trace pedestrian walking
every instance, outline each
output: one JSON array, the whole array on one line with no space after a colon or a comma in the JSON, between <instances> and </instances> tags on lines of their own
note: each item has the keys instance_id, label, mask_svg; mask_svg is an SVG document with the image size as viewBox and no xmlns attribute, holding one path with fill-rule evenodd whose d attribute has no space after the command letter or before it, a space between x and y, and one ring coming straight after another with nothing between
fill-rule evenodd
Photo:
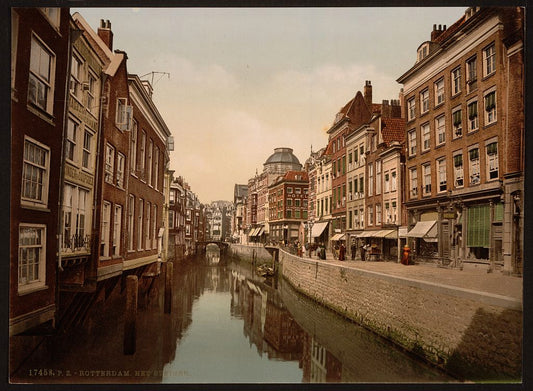
<instances>
[{"instance_id":1,"label":"pedestrian walking","mask_svg":"<svg viewBox=\"0 0 533 391\"><path fill-rule=\"evenodd\" d=\"M344 261L345 260L345 256L346 248L344 245L345 244L341 242L339 249L339 259L340 261Z\"/></svg>"},{"instance_id":2,"label":"pedestrian walking","mask_svg":"<svg viewBox=\"0 0 533 391\"><path fill-rule=\"evenodd\" d=\"M351 248L351 259L354 260L355 260L356 250L357 249L355 241L356 240L352 241Z\"/></svg>"},{"instance_id":3,"label":"pedestrian walking","mask_svg":"<svg viewBox=\"0 0 533 391\"><path fill-rule=\"evenodd\" d=\"M364 261L366 260L366 246L367 245L363 244L360 249L361 253L361 260Z\"/></svg>"}]
</instances>

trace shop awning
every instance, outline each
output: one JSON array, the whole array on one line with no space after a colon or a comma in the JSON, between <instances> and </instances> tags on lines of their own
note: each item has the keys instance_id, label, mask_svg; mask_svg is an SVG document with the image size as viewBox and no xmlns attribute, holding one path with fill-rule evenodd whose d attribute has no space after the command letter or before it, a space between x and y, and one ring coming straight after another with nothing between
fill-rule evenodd
<instances>
[{"instance_id":1,"label":"shop awning","mask_svg":"<svg viewBox=\"0 0 533 391\"><path fill-rule=\"evenodd\" d=\"M336 234L330 239L333 241L345 240L344 239L345 234L343 233L338 233L340 234Z\"/></svg>"},{"instance_id":2,"label":"shop awning","mask_svg":"<svg viewBox=\"0 0 533 391\"><path fill-rule=\"evenodd\" d=\"M255 227L257 228L252 228L251 232L249 233L249 237L252 237L256 236L259 231L260 227Z\"/></svg>"},{"instance_id":3,"label":"shop awning","mask_svg":"<svg viewBox=\"0 0 533 391\"><path fill-rule=\"evenodd\" d=\"M396 238L396 231L394 230L375 230L367 231L369 230L361 232L356 236L360 238L366 237L385 238Z\"/></svg>"},{"instance_id":4,"label":"shop awning","mask_svg":"<svg viewBox=\"0 0 533 391\"><path fill-rule=\"evenodd\" d=\"M326 227L327 227L328 223L329 222L319 222L317 223L316 223L312 226L311 237L315 238L320 236L323 232Z\"/></svg>"},{"instance_id":5,"label":"shop awning","mask_svg":"<svg viewBox=\"0 0 533 391\"><path fill-rule=\"evenodd\" d=\"M415 226L408 232L407 237L411 237L422 238L428 241L432 241L436 240L437 236L437 224L436 226L437 221L432 220L430 221L423 221L417 222Z\"/></svg>"},{"instance_id":6,"label":"shop awning","mask_svg":"<svg viewBox=\"0 0 533 391\"><path fill-rule=\"evenodd\" d=\"M264 232L264 227L260 227L258 230L258 233L257 231L256 236L261 236Z\"/></svg>"}]
</instances>

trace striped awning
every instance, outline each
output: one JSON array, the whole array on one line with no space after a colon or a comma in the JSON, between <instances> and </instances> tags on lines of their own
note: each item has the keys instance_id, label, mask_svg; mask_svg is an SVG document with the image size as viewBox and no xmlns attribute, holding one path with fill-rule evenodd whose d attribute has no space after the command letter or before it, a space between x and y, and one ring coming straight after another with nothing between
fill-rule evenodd
<instances>
[{"instance_id":1,"label":"striped awning","mask_svg":"<svg viewBox=\"0 0 533 391\"><path fill-rule=\"evenodd\" d=\"M429 221L421 221L417 222L415 226L407 233L407 237L421 238L428 241L435 241L437 237L437 229L436 220Z\"/></svg>"},{"instance_id":2,"label":"striped awning","mask_svg":"<svg viewBox=\"0 0 533 391\"><path fill-rule=\"evenodd\" d=\"M356 236L360 238L366 237L385 238L396 238L396 231L394 230L375 230L367 231L369 230L361 232Z\"/></svg>"},{"instance_id":3,"label":"striped awning","mask_svg":"<svg viewBox=\"0 0 533 391\"><path fill-rule=\"evenodd\" d=\"M343 233L338 233L340 234L336 234L330 239L333 241L337 241L344 240L344 238L345 234Z\"/></svg>"}]
</instances>

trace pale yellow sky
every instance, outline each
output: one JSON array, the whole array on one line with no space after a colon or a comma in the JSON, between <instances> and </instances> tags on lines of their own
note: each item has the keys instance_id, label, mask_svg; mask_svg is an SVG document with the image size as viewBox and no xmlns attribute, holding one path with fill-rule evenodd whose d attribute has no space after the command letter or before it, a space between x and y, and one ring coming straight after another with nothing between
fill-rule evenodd
<instances>
[{"instance_id":1,"label":"pale yellow sky","mask_svg":"<svg viewBox=\"0 0 533 391\"><path fill-rule=\"evenodd\" d=\"M379 103L384 99L398 99L400 86L395 80L415 63L417 46L429 39L433 24L450 25L460 18L465 8L172 8L162 9L140 8L76 8L96 31L100 19L110 20L114 34L114 48L128 53L128 72L142 75L152 72L168 72L171 76L154 75L154 101L175 138L175 151L171 153L171 168L184 177L203 203L219 200L233 200L234 183L244 184L258 171L262 171L264 162L276 147L290 147L303 165L312 147L316 151L327 144L327 135L324 130L330 126L338 110L362 88L366 80L372 80L374 102Z\"/></svg>"}]
</instances>

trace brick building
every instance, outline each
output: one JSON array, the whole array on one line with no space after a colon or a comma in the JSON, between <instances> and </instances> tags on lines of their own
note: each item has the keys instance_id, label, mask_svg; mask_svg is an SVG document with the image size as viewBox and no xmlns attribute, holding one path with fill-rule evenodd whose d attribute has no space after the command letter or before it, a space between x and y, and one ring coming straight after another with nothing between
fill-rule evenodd
<instances>
[{"instance_id":1,"label":"brick building","mask_svg":"<svg viewBox=\"0 0 533 391\"><path fill-rule=\"evenodd\" d=\"M489 260L492 266L502 263L505 273L521 273L522 268L524 141L524 52L523 44L524 10L520 8L471 7L467 9L464 15L449 28L434 25L430 40L419 45L416 64L397 80L404 85L404 107L407 123L407 185L405 189L410 231L408 236L418 258L446 263L470 260Z\"/></svg>"},{"instance_id":2,"label":"brick building","mask_svg":"<svg viewBox=\"0 0 533 391\"><path fill-rule=\"evenodd\" d=\"M93 226L93 211L95 204L97 153L99 149L101 89L104 69L111 61L102 50L94 50L94 32L76 12L72 19L72 41L68 104L68 115L65 135L60 200L61 209L60 228L60 250L58 256L60 287L61 291L87 291L92 284L93 288L95 280L91 278L91 263L94 237Z\"/></svg>"},{"instance_id":3,"label":"brick building","mask_svg":"<svg viewBox=\"0 0 533 391\"><path fill-rule=\"evenodd\" d=\"M66 87L69 63L69 49L70 17L68 8L13 8L11 15L11 150L10 249L10 289L9 336L25 332L45 322L53 323L56 311L57 281L57 269L59 205L59 196L63 132L66 119Z\"/></svg>"},{"instance_id":4,"label":"brick building","mask_svg":"<svg viewBox=\"0 0 533 391\"><path fill-rule=\"evenodd\" d=\"M308 195L309 181L307 171L288 171L282 176L280 176L269 185L269 192L268 199L269 205L270 239L277 242L292 243L296 240L304 240L299 234L300 226L307 220L308 214Z\"/></svg>"},{"instance_id":5,"label":"brick building","mask_svg":"<svg viewBox=\"0 0 533 391\"><path fill-rule=\"evenodd\" d=\"M170 259L182 259L185 255L185 234L186 204L186 191L182 177L178 177L170 184L169 199L168 224L169 236L168 252Z\"/></svg>"},{"instance_id":6,"label":"brick building","mask_svg":"<svg viewBox=\"0 0 533 391\"><path fill-rule=\"evenodd\" d=\"M337 114L334 122L328 131L329 137L326 153L331 157L332 165L332 187L331 210L332 218L330 226L331 241L335 241L345 240L346 220L347 209L346 208L347 162L346 137L352 132L370 120L374 111L379 113L380 105L372 103L372 86L370 81L366 81L363 95L359 90L356 94Z\"/></svg>"}]
</instances>

